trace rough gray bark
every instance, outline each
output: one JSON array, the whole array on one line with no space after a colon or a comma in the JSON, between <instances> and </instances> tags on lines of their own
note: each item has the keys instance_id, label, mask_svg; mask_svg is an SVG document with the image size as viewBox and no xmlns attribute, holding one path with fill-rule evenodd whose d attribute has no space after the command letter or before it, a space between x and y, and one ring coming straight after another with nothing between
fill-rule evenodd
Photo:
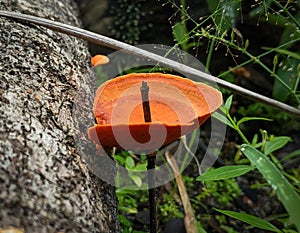
<instances>
[{"instance_id":1,"label":"rough gray bark","mask_svg":"<svg viewBox=\"0 0 300 233\"><path fill-rule=\"evenodd\" d=\"M93 124L92 102L93 98L93 75L90 69L89 56L86 43L78 39L40 27L33 25L21 23L1 17L0 22L0 228L7 228L11 226L23 229L27 232L119 232L117 217L117 203L113 187L104 183L91 173L85 161L81 146L94 147L86 138L85 131L79 130ZM38 1L34 0L0 0L0 9L22 12L78 26L77 9L72 0ZM74 107L82 114L74 117Z\"/></svg>"}]
</instances>

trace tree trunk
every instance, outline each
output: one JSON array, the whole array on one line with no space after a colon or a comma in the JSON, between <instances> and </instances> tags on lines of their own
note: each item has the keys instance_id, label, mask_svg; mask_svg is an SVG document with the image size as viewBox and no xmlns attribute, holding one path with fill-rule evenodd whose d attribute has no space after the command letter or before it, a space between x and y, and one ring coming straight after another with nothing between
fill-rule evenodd
<instances>
[{"instance_id":1,"label":"tree trunk","mask_svg":"<svg viewBox=\"0 0 300 233\"><path fill-rule=\"evenodd\" d=\"M93 118L92 107L94 88L93 84L94 80L89 61L90 56L87 49L87 44L81 40L34 25L18 22L1 17L0 22L0 161L0 229L13 227L22 229L26 232L50 233L55 232L120 232L119 225L117 219L117 202L113 186L104 183L91 172L87 165L84 152L79 150L81 146L94 147L87 139L85 130L79 130L93 125ZM80 25L76 6L72 0L54 0L50 1L22 0L0 0L0 9L30 14L74 25ZM74 109L79 109L81 114L74 117ZM110 175L114 177L115 169Z\"/></svg>"}]
</instances>

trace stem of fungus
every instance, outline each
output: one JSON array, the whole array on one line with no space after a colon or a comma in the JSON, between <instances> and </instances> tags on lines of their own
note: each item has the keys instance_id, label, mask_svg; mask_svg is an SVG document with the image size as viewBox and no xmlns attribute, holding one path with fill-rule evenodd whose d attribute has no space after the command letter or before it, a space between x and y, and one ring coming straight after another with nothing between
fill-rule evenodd
<instances>
[{"instance_id":1,"label":"stem of fungus","mask_svg":"<svg viewBox=\"0 0 300 233\"><path fill-rule=\"evenodd\" d=\"M149 198L150 220L150 233L156 233L157 231L156 209L156 198L155 177L155 160L156 158L155 153L149 154L147 155L148 165L147 163L148 179L148 186ZM146 81L143 81L140 89L142 98L144 117L145 122L151 122L151 114L149 100L149 86L148 86Z\"/></svg>"},{"instance_id":2,"label":"stem of fungus","mask_svg":"<svg viewBox=\"0 0 300 233\"><path fill-rule=\"evenodd\" d=\"M156 209L156 197L155 178L155 155L148 155L147 157L148 163L147 167L148 173L148 184L149 200L150 220L150 233L156 233L157 231Z\"/></svg>"}]
</instances>

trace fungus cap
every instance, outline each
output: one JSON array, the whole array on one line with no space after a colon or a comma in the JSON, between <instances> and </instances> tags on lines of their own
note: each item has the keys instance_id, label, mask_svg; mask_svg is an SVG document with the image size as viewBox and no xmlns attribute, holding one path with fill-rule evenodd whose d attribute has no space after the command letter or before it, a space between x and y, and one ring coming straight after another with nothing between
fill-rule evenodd
<instances>
[{"instance_id":1,"label":"fungus cap","mask_svg":"<svg viewBox=\"0 0 300 233\"><path fill-rule=\"evenodd\" d=\"M106 64L109 62L109 58L107 56L101 55L96 55L92 57L91 60L92 65L95 66Z\"/></svg>"},{"instance_id":2,"label":"fungus cap","mask_svg":"<svg viewBox=\"0 0 300 233\"><path fill-rule=\"evenodd\" d=\"M110 147L116 147L137 152L145 152L154 151L188 133L199 127L211 114L219 108L222 103L222 96L220 92L214 88L203 83L194 82L188 79L173 75L160 73L132 73L127 75L117 77L102 84L98 89L95 96L93 108L97 124L89 129L89 135L90 139L103 148ZM142 81L146 81L149 87L149 100L152 122L145 123L140 90Z\"/></svg>"}]
</instances>

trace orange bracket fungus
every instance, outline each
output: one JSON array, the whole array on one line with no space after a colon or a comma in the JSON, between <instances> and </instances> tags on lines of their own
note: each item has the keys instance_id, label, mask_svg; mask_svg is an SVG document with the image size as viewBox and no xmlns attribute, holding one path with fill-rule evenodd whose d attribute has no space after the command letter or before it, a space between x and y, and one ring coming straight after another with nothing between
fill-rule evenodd
<instances>
[{"instance_id":1,"label":"orange bracket fungus","mask_svg":"<svg viewBox=\"0 0 300 233\"><path fill-rule=\"evenodd\" d=\"M91 58L91 62L94 67L100 65L107 64L109 62L109 58L107 56L101 55L96 55Z\"/></svg>"},{"instance_id":2,"label":"orange bracket fungus","mask_svg":"<svg viewBox=\"0 0 300 233\"><path fill-rule=\"evenodd\" d=\"M218 90L203 83L194 82L188 79L173 75L160 73L132 73L127 75L117 77L102 84L98 89L95 96L93 108L97 124L93 127L89 128L89 136L92 141L101 148L108 148L115 147L120 148L138 153L145 153L149 154L154 152L162 146L170 143L175 140L199 127L213 112L217 110L222 103L222 95ZM151 111L151 122L145 122L143 107L140 91L142 81L146 81L150 89L149 94L149 103Z\"/></svg>"},{"instance_id":3,"label":"orange bracket fungus","mask_svg":"<svg viewBox=\"0 0 300 233\"><path fill-rule=\"evenodd\" d=\"M149 199L150 215L150 232L153 233L157 232L156 211L155 166L155 151L162 146L170 143L175 140L199 127L222 103L222 96L219 91L203 83L197 83L185 78L169 74L155 73L133 73L126 75L117 77L104 83L98 88L94 101L94 112L97 124L93 127L89 128L89 137L102 149L116 147L138 153L146 153L148 160L147 170L148 174Z\"/></svg>"}]
</instances>

